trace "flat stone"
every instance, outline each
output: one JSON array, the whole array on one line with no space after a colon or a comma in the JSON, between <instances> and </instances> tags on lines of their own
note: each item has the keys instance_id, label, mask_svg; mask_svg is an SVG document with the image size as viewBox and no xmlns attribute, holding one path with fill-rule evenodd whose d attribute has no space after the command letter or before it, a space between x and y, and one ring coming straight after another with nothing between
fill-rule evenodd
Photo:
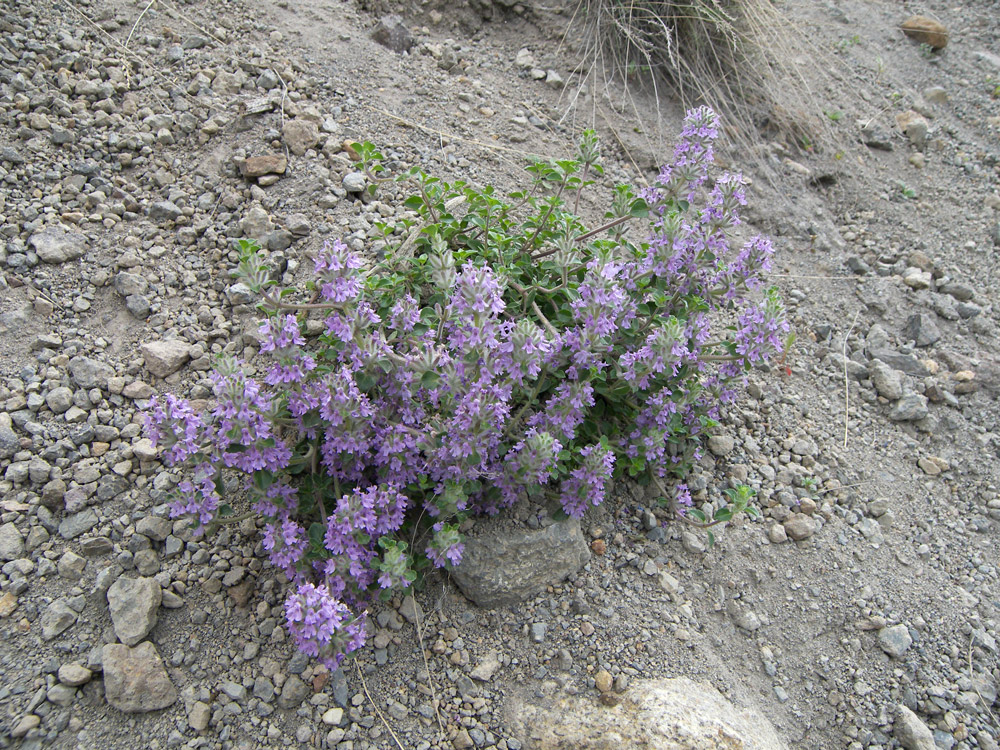
<instances>
[{"instance_id":1,"label":"flat stone","mask_svg":"<svg viewBox=\"0 0 1000 750\"><path fill-rule=\"evenodd\" d=\"M24 539L21 533L17 528L14 523L10 522L0 525L0 561L8 561L17 559L23 556L25 550Z\"/></svg>"},{"instance_id":2,"label":"flat stone","mask_svg":"<svg viewBox=\"0 0 1000 750\"><path fill-rule=\"evenodd\" d=\"M164 378L178 371L190 358L190 347L187 343L175 339L171 340L149 342L141 345L140 349L146 367L150 373L157 377Z\"/></svg>"},{"instance_id":3,"label":"flat stone","mask_svg":"<svg viewBox=\"0 0 1000 750\"><path fill-rule=\"evenodd\" d=\"M87 508L75 514L65 517L59 525L59 535L65 539L73 539L89 531L97 524L99 520L95 510L91 508Z\"/></svg>"},{"instance_id":4,"label":"flat stone","mask_svg":"<svg viewBox=\"0 0 1000 750\"><path fill-rule=\"evenodd\" d=\"M69 361L69 369L71 376L78 386L85 389L100 388L106 391L111 378L115 376L114 368L108 364L83 356L77 356Z\"/></svg>"},{"instance_id":5,"label":"flat stone","mask_svg":"<svg viewBox=\"0 0 1000 750\"><path fill-rule=\"evenodd\" d=\"M76 231L69 231L63 227L50 226L32 234L28 242L42 261L52 264L57 264L80 258L85 254L89 240L85 235Z\"/></svg>"},{"instance_id":6,"label":"flat stone","mask_svg":"<svg viewBox=\"0 0 1000 750\"><path fill-rule=\"evenodd\" d=\"M145 712L166 708L176 702L178 694L166 671L161 658L154 645L147 641L133 648L122 644L108 644L103 647L102 654L105 694L108 703L115 708L126 713Z\"/></svg>"},{"instance_id":7,"label":"flat stone","mask_svg":"<svg viewBox=\"0 0 1000 750\"><path fill-rule=\"evenodd\" d=\"M480 660L470 673L471 678L482 682L486 682L490 681L501 665L498 656L495 652L489 652L484 658Z\"/></svg>"},{"instance_id":8,"label":"flat stone","mask_svg":"<svg viewBox=\"0 0 1000 750\"><path fill-rule=\"evenodd\" d=\"M91 670L77 663L76 662L65 664L60 666L57 674L60 683L73 687L77 687L90 681L93 674Z\"/></svg>"},{"instance_id":9,"label":"flat stone","mask_svg":"<svg viewBox=\"0 0 1000 750\"><path fill-rule=\"evenodd\" d=\"M116 635L125 645L132 646L143 640L156 625L158 617L158 611L162 598L162 590L159 584L154 578L148 577L134 579L121 576L108 589L107 595L112 621Z\"/></svg>"},{"instance_id":10,"label":"flat stone","mask_svg":"<svg viewBox=\"0 0 1000 750\"><path fill-rule=\"evenodd\" d=\"M546 529L510 532L493 519L480 520L475 531L480 532L466 539L462 562L451 574L466 597L482 607L504 607L520 602L573 574L590 559L590 551L581 531L579 519L572 518L554 523Z\"/></svg>"},{"instance_id":11,"label":"flat stone","mask_svg":"<svg viewBox=\"0 0 1000 750\"><path fill-rule=\"evenodd\" d=\"M11 731L11 736L15 739L19 739L25 737L30 731L39 727L41 723L41 719L38 715L32 714L27 714L20 719Z\"/></svg>"},{"instance_id":12,"label":"flat stone","mask_svg":"<svg viewBox=\"0 0 1000 750\"><path fill-rule=\"evenodd\" d=\"M245 178L255 178L270 174L276 174L280 175L285 173L287 168L287 160L284 155L272 154L266 154L247 158L242 164L241 172Z\"/></svg>"},{"instance_id":13,"label":"flat stone","mask_svg":"<svg viewBox=\"0 0 1000 750\"><path fill-rule=\"evenodd\" d=\"M750 709L737 708L710 685L679 678L666 680L645 680L633 682L625 699L609 706L597 706L591 697L585 695L561 697L557 704L541 701L519 704L512 713L515 735L531 736L533 748L642 748L646 750L677 750L681 748L696 748L700 750L730 750L737 748L760 750L787 750L774 728L762 714ZM611 689L603 675L599 688Z\"/></svg>"},{"instance_id":14,"label":"flat stone","mask_svg":"<svg viewBox=\"0 0 1000 750\"><path fill-rule=\"evenodd\" d=\"M70 607L64 599L57 599L48 606L40 618L40 623L42 630L42 639L46 641L51 640L64 632L75 623L78 617L78 613Z\"/></svg>"}]
</instances>

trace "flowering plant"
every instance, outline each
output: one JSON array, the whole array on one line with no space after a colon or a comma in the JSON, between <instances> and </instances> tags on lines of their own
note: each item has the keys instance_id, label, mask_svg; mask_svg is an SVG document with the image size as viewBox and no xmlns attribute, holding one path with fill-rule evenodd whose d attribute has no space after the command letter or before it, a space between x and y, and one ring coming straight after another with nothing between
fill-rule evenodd
<instances>
[{"instance_id":1,"label":"flowering plant","mask_svg":"<svg viewBox=\"0 0 1000 750\"><path fill-rule=\"evenodd\" d=\"M774 289L751 301L773 254L769 240L757 236L734 251L728 238L746 201L743 177L727 173L707 183L717 129L715 114L706 108L690 111L674 158L647 191L618 186L603 226L587 230L578 214L580 194L602 170L596 137L585 132L577 159L532 164L533 189L501 198L494 189L444 182L415 168L405 175L418 189L405 203L413 218L384 226L387 252L376 261L337 241L326 243L315 257L309 299L276 287L255 243L243 241L239 275L261 298L260 350L272 360L260 383L231 358L221 361L214 374L216 405L204 415L173 395L153 401L146 427L169 465L190 464L192 477L178 485L174 513L193 513L201 528L233 517L223 498L225 469L241 472L264 524L263 547L292 583L285 607L288 627L301 649L334 665L364 642L363 610L372 592L407 589L425 566L450 567L462 559L461 525L468 513L494 513L527 497L551 494L570 517L602 502L613 476L656 482L676 513L695 523L711 524L681 485L668 492L669 478L682 478L698 454L699 439L749 368L782 350L787 321ZM374 175L381 157L368 143L354 145L365 169ZM649 233L633 241L625 224L636 217L649 220Z\"/></svg>"}]
</instances>

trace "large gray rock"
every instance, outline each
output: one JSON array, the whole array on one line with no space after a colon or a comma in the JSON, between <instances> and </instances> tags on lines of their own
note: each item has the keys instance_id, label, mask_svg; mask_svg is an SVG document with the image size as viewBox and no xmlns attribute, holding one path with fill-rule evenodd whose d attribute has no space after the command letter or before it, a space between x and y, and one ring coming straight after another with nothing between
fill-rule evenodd
<instances>
[{"instance_id":1,"label":"large gray rock","mask_svg":"<svg viewBox=\"0 0 1000 750\"><path fill-rule=\"evenodd\" d=\"M113 583L107 593L107 597L113 624L116 635L126 645L133 646L143 640L157 623L159 606L162 600L162 590L155 578L142 578L134 579L121 576Z\"/></svg>"},{"instance_id":2,"label":"large gray rock","mask_svg":"<svg viewBox=\"0 0 1000 750\"><path fill-rule=\"evenodd\" d=\"M62 263L82 257L86 252L88 240L86 236L80 232L68 231L61 227L51 226L41 229L30 236L29 243L43 262L55 264Z\"/></svg>"},{"instance_id":3,"label":"large gray rock","mask_svg":"<svg viewBox=\"0 0 1000 750\"><path fill-rule=\"evenodd\" d=\"M525 530L512 533L497 519L482 522L477 529L478 534L467 539L461 564L453 571L453 577L465 596L482 607L500 607L512 605L531 597L574 573L590 559L590 551L581 531L579 520L573 518L555 523L543 530Z\"/></svg>"},{"instance_id":4,"label":"large gray rock","mask_svg":"<svg viewBox=\"0 0 1000 750\"><path fill-rule=\"evenodd\" d=\"M936 324L933 315L926 313L917 313L909 317L902 333L909 339L913 340L918 347L924 347L929 346L937 342L941 337L941 333Z\"/></svg>"},{"instance_id":5,"label":"large gray rock","mask_svg":"<svg viewBox=\"0 0 1000 750\"><path fill-rule=\"evenodd\" d=\"M869 368L870 377L873 385L879 395L891 401L899 399L903 394L903 384L901 374L891 366L876 359Z\"/></svg>"},{"instance_id":6,"label":"large gray rock","mask_svg":"<svg viewBox=\"0 0 1000 750\"><path fill-rule=\"evenodd\" d=\"M177 371L190 359L190 347L187 343L175 339L171 340L149 342L141 345L140 349L146 366L150 373L158 377L164 378Z\"/></svg>"},{"instance_id":7,"label":"large gray rock","mask_svg":"<svg viewBox=\"0 0 1000 750\"><path fill-rule=\"evenodd\" d=\"M937 746L934 740L933 734L926 724L912 711L904 705L900 704L897 707L897 713L894 723L894 735L905 750L936 750Z\"/></svg>"},{"instance_id":8,"label":"large gray rock","mask_svg":"<svg viewBox=\"0 0 1000 750\"><path fill-rule=\"evenodd\" d=\"M561 750L568 747L577 750L606 750L610 748L641 748L651 750L788 750L766 718L754 710L737 708L710 685L683 678L637 682L614 707L601 706L588 696L568 696L549 706L539 706L533 699L510 712L525 747L534 750Z\"/></svg>"},{"instance_id":9,"label":"large gray rock","mask_svg":"<svg viewBox=\"0 0 1000 750\"><path fill-rule=\"evenodd\" d=\"M890 411L889 418L894 421L917 421L925 417L929 414L926 396L913 392L905 394L894 406Z\"/></svg>"},{"instance_id":10,"label":"large gray rock","mask_svg":"<svg viewBox=\"0 0 1000 750\"><path fill-rule=\"evenodd\" d=\"M119 710L130 713L154 711L172 705L178 699L178 694L166 671L161 658L153 644L147 641L133 648L120 644L108 644L103 647L102 658L105 692L108 703Z\"/></svg>"},{"instance_id":11,"label":"large gray rock","mask_svg":"<svg viewBox=\"0 0 1000 750\"><path fill-rule=\"evenodd\" d=\"M115 375L114 369L109 365L84 356L76 356L69 363L70 374L75 382L82 388L88 389L95 388L107 389L109 380Z\"/></svg>"},{"instance_id":12,"label":"large gray rock","mask_svg":"<svg viewBox=\"0 0 1000 750\"><path fill-rule=\"evenodd\" d=\"M25 546L22 534L11 521L0 526L0 561L8 561L20 558L24 553Z\"/></svg>"}]
</instances>

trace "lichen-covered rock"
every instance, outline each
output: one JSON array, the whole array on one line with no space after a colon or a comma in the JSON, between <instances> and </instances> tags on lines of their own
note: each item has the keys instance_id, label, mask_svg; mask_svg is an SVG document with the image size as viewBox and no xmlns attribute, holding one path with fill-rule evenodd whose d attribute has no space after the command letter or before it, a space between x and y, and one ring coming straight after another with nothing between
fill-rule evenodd
<instances>
[{"instance_id":1,"label":"lichen-covered rock","mask_svg":"<svg viewBox=\"0 0 1000 750\"><path fill-rule=\"evenodd\" d=\"M557 522L542 530L525 530L512 533L498 520L482 522L478 534L467 539L462 561L452 574L463 594L479 606L491 608L511 605L527 599L579 570L590 558L590 550L582 534L579 519L571 519Z\"/></svg>"},{"instance_id":2,"label":"lichen-covered rock","mask_svg":"<svg viewBox=\"0 0 1000 750\"><path fill-rule=\"evenodd\" d=\"M538 705L535 701L512 707L511 716L526 750L560 750L571 747L575 750L617 750L623 748L641 748L651 750L788 750L785 744L765 717L753 709L736 707L710 685L683 678L637 682L614 706L601 705L591 696L568 696L548 705Z\"/></svg>"}]
</instances>

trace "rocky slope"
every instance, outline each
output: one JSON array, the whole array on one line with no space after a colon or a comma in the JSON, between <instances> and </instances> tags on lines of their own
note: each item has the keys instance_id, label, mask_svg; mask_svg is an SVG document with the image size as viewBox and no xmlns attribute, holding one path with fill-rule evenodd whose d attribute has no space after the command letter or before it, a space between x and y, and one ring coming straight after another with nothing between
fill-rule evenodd
<instances>
[{"instance_id":1,"label":"rocky slope","mask_svg":"<svg viewBox=\"0 0 1000 750\"><path fill-rule=\"evenodd\" d=\"M401 188L386 184L372 201L342 143L364 138L380 145L392 172L417 164L442 175L515 189L527 154L563 156L582 126L594 124L604 140L608 182L645 180L669 150L680 112L617 89L579 96L573 44L558 44L570 12L514 5L403 7L405 26L378 30L375 15L333 1L145 3L9 1L0 24L0 527L0 747L153 747L545 748L551 730L603 736L664 678L686 677L712 686L752 718L744 740L762 747L994 750L998 739L1000 486L998 314L1000 295L1000 2L927 3L918 10L944 25L948 44L935 52L899 29L915 9L887 1L790 2L785 9L834 75L812 79L835 137L830 144L766 142L756 158L750 219L780 247L774 276L790 305L799 340L784 369L757 373L689 483L699 498L718 503L730 482L750 483L766 512L762 521L730 524L710 551L702 538L646 509L641 490L623 485L578 528L555 527L543 509L525 508L472 530L473 544L501 536L564 535L573 572L519 603L490 607L489 591L470 602L452 580L434 577L419 595L373 612L372 648L333 676L294 652L281 625L282 583L267 564L252 520L200 541L167 514L167 494L179 477L163 468L141 430L142 411L155 391L207 399L212 358L222 350L253 359L255 319L248 290L233 282L235 238L258 237L287 280L303 279L309 254L326 237L372 249L382 219L397 215ZM780 738L751 728L765 715ZM702 705L721 711L718 694L707 690Z\"/></svg>"}]
</instances>

